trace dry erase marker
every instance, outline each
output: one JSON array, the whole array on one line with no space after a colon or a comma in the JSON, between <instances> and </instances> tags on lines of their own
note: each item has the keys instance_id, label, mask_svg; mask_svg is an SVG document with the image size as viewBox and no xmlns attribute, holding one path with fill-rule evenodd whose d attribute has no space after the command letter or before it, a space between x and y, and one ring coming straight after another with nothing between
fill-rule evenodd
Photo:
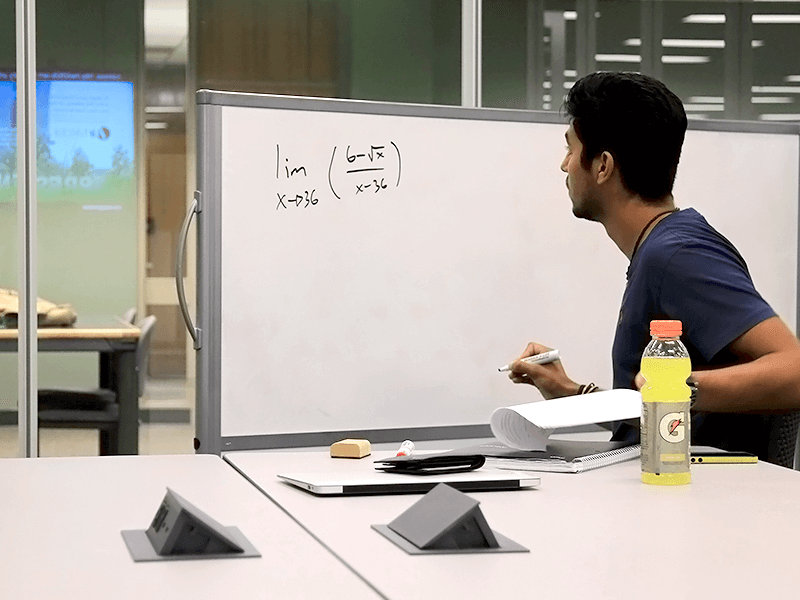
<instances>
[{"instance_id":1,"label":"dry erase marker","mask_svg":"<svg viewBox=\"0 0 800 600\"><path fill-rule=\"evenodd\" d=\"M556 349L522 359L522 362L533 364L546 364L557 360L560 358L558 349ZM510 370L511 364L499 368L498 371L504 372Z\"/></svg>"},{"instance_id":2,"label":"dry erase marker","mask_svg":"<svg viewBox=\"0 0 800 600\"><path fill-rule=\"evenodd\" d=\"M414 443L410 440L405 440L401 445L396 454L396 456L409 456L413 453L414 449Z\"/></svg>"}]
</instances>

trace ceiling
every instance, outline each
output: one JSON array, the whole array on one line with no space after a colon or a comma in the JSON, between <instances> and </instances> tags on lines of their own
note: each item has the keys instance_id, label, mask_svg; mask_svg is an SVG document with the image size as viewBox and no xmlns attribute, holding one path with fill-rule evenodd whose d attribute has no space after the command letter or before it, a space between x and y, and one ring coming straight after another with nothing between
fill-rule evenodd
<instances>
[{"instance_id":1,"label":"ceiling","mask_svg":"<svg viewBox=\"0 0 800 600\"><path fill-rule=\"evenodd\" d=\"M186 65L188 52L188 0L144 0L145 59L148 66L169 65Z\"/></svg>"}]
</instances>

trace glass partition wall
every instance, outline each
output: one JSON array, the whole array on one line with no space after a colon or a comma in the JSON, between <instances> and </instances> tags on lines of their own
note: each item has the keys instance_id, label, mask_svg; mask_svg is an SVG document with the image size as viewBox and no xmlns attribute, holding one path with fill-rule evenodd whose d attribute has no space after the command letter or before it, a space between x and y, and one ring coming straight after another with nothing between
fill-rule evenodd
<instances>
[{"instance_id":1,"label":"glass partition wall","mask_svg":"<svg viewBox=\"0 0 800 600\"><path fill-rule=\"evenodd\" d=\"M800 2L654 0L245 0L190 0L192 54L188 70L196 88L438 104L461 104L462 18L477 4L481 14L480 67L483 106L558 111L565 92L578 77L595 70L629 70L649 73L664 80L682 98L690 114L697 118L796 120L800 58Z\"/></svg>"},{"instance_id":2,"label":"glass partition wall","mask_svg":"<svg viewBox=\"0 0 800 600\"><path fill-rule=\"evenodd\" d=\"M627 70L648 73L664 81L682 99L690 118L778 121L800 121L800 2L747 1L743 2L719 1L715 2L628 0L499 0L483 3L483 106L558 111L564 94L578 77L595 70Z\"/></svg>"},{"instance_id":3,"label":"glass partition wall","mask_svg":"<svg viewBox=\"0 0 800 600\"><path fill-rule=\"evenodd\" d=\"M595 70L632 70L652 74L664 80L682 99L691 118L800 122L800 1L697 2L686 0L257 0L40 0L36 1L38 123L37 285L40 298L72 309L79 325L111 323L133 306L160 318L151 358L151 373L179 385L193 376L193 357L176 308L171 281L177 233L194 181L194 92L199 88L385 101L462 105L462 70L475 66L480 74L480 106L558 112L564 95L578 77ZM0 290L17 288L18 247L16 188L14 3L3 3L0 11L0 113L0 246L4 249L0 272ZM94 353L45 352L38 357L39 387L96 387L99 361ZM16 454L17 362L14 345L0 354L0 453ZM471 42L462 27L477 8L479 38L474 66L461 60ZM63 453L52 435L42 431L42 453ZM191 245L186 266L189 296L194 284ZM191 434L183 429L184 447L191 452Z\"/></svg>"},{"instance_id":4,"label":"glass partition wall","mask_svg":"<svg viewBox=\"0 0 800 600\"><path fill-rule=\"evenodd\" d=\"M189 68L194 72L196 87L221 90L433 104L460 104L461 0L226 0L190 0L191 32L194 59Z\"/></svg>"},{"instance_id":5,"label":"glass partition wall","mask_svg":"<svg viewBox=\"0 0 800 600\"><path fill-rule=\"evenodd\" d=\"M37 122L39 135L37 224L38 294L42 300L70 311L64 323L74 318L74 328L118 327L123 313L137 305L140 202L138 171L141 135L138 129L138 87L141 81L140 70L142 19L141 3L122 0L37 0ZM39 344L39 389L92 389L99 386L101 353L78 350L68 347L55 352ZM98 439L98 429L48 428L39 428L40 448L42 456L97 452L97 442L81 445L72 442L83 438Z\"/></svg>"},{"instance_id":6,"label":"glass partition wall","mask_svg":"<svg viewBox=\"0 0 800 600\"><path fill-rule=\"evenodd\" d=\"M18 418L18 357L16 336L9 329L8 313L13 311L16 299L11 292L18 290L18 222L16 173L17 169L16 62L16 12L14 3L3 3L0 7L0 258L0 347L0 366L3 382L0 392L0 458L18 456L20 452Z\"/></svg>"},{"instance_id":7,"label":"glass partition wall","mask_svg":"<svg viewBox=\"0 0 800 600\"><path fill-rule=\"evenodd\" d=\"M115 327L125 310L137 306L139 229L138 152L136 101L141 50L142 4L123 0L40 0L28 3L35 11L35 108L27 118L35 118L35 204L31 220L36 240L32 249L39 327ZM15 206L18 172L9 159L15 147L15 123L8 124L9 108L17 105L13 55L5 40L13 40L14 3L3 3L0 22L7 31L0 48L0 127L3 173L0 177L2 244L9 247L8 259L19 256L21 241L6 231L16 230L14 212L1 207ZM97 389L101 364L97 348L58 347L40 342L36 376L38 388ZM17 358L6 352L0 356L0 399L5 423L14 419L17 400ZM70 455L69 440L76 435L98 436L97 430L40 429L37 446L42 455ZM19 260L3 260L0 288L18 289L20 278L12 271Z\"/></svg>"}]
</instances>

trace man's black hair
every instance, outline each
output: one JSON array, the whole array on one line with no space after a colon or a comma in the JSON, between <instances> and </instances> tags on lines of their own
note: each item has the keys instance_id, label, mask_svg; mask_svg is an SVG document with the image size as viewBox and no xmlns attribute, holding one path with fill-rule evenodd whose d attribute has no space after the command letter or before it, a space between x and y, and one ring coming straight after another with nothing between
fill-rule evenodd
<instances>
[{"instance_id":1,"label":"man's black hair","mask_svg":"<svg viewBox=\"0 0 800 600\"><path fill-rule=\"evenodd\" d=\"M687 125L687 119L681 100L658 80L642 74L623 72L598 72L583 77L574 84L564 101L564 109L571 118L573 126L583 145L582 165L588 167L592 160L604 151L610 152L619 168L623 183L628 190L648 200L658 200L671 193Z\"/></svg>"}]
</instances>

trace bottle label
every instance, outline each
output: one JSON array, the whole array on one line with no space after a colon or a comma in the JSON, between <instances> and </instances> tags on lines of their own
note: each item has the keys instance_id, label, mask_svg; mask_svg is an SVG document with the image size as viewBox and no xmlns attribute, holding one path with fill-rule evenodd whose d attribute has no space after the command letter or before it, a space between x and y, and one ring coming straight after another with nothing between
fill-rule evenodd
<instances>
[{"instance_id":1,"label":"bottle label","mask_svg":"<svg viewBox=\"0 0 800 600\"><path fill-rule=\"evenodd\" d=\"M690 435L689 402L644 402L642 407L641 430L641 459L642 471L655 474L670 473L684 473L689 471L690 458L689 453Z\"/></svg>"}]
</instances>

